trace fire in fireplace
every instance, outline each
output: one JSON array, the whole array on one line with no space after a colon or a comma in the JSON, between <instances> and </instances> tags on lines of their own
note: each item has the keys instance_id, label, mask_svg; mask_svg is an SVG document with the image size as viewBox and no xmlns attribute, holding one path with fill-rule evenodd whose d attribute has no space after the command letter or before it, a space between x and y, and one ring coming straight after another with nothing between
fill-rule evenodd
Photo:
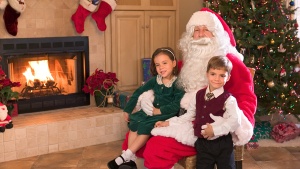
<instances>
[{"instance_id":1,"label":"fire in fireplace","mask_svg":"<svg viewBox=\"0 0 300 169\"><path fill-rule=\"evenodd\" d=\"M0 39L0 55L2 58L0 64L5 72L12 81L18 81L21 83L21 87L12 89L20 93L20 99L17 101L19 113L25 113L72 107L88 105L90 104L89 95L82 92L82 88L85 80L89 75L89 58L88 37L52 37L50 38L26 38Z\"/></svg>"}]
</instances>

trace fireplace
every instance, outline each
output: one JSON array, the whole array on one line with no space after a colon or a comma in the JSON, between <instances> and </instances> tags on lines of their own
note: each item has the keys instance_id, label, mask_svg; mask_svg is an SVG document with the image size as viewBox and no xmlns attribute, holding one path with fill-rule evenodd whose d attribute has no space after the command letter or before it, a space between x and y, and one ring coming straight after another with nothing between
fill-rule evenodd
<instances>
[{"instance_id":1,"label":"fireplace","mask_svg":"<svg viewBox=\"0 0 300 169\"><path fill-rule=\"evenodd\" d=\"M82 88L86 79L89 75L89 52L88 37L82 36L74 37L61 37L39 38L26 38L0 39L0 55L2 58L0 65L12 82L21 82L21 87L16 87L12 89L20 93L20 97L17 102L19 114L41 111L89 105L90 103L90 95L82 92Z\"/></svg>"}]
</instances>

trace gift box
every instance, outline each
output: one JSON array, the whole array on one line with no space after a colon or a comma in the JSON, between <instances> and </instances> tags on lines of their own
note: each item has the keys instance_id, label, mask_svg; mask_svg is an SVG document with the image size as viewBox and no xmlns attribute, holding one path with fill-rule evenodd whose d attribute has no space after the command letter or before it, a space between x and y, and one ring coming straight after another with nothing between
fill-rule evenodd
<instances>
[{"instance_id":1,"label":"gift box","mask_svg":"<svg viewBox=\"0 0 300 169\"><path fill-rule=\"evenodd\" d=\"M256 142L261 139L271 139L270 134L272 130L271 123L268 121L258 121L260 122L256 122L254 128L254 139L251 139L252 142Z\"/></svg>"},{"instance_id":2,"label":"gift box","mask_svg":"<svg viewBox=\"0 0 300 169\"><path fill-rule=\"evenodd\" d=\"M143 60L142 58L143 72L143 81L144 83L148 81L152 76L150 69L151 59L152 58L144 58Z\"/></svg>"},{"instance_id":3,"label":"gift box","mask_svg":"<svg viewBox=\"0 0 300 169\"><path fill-rule=\"evenodd\" d=\"M9 101L6 106L8 111L8 115L12 116L10 117L14 117L18 116L18 105L16 101Z\"/></svg>"},{"instance_id":4,"label":"gift box","mask_svg":"<svg viewBox=\"0 0 300 169\"><path fill-rule=\"evenodd\" d=\"M280 123L276 125L275 125L272 130L271 135L274 140L279 143L283 143L284 141L288 141L296 138L300 133L300 129L293 123Z\"/></svg>"},{"instance_id":5,"label":"gift box","mask_svg":"<svg viewBox=\"0 0 300 169\"><path fill-rule=\"evenodd\" d=\"M132 95L133 92L115 91L117 92L114 92L114 96L113 100L114 106L118 107L122 109L124 109L129 100Z\"/></svg>"},{"instance_id":6,"label":"gift box","mask_svg":"<svg viewBox=\"0 0 300 169\"><path fill-rule=\"evenodd\" d=\"M259 146L258 142L250 142L246 144L245 147L247 150L250 150L259 148Z\"/></svg>"}]
</instances>

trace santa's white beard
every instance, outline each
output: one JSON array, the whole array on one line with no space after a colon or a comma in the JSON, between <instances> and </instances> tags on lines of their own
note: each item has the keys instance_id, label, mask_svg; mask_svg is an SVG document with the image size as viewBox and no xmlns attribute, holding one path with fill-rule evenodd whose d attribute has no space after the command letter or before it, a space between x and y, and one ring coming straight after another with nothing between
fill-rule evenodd
<instances>
[{"instance_id":1,"label":"santa's white beard","mask_svg":"<svg viewBox=\"0 0 300 169\"><path fill-rule=\"evenodd\" d=\"M184 64L181 70L179 75L178 82L179 86L183 87L186 92L192 92L203 88L207 86L208 82L206 76L207 62L208 64L209 59L215 55L217 50L219 49L217 44L215 40L214 42L214 37L209 43L205 44L201 43L199 40L191 41L188 43L186 53L184 53ZM208 42L205 40L201 42Z\"/></svg>"},{"instance_id":2,"label":"santa's white beard","mask_svg":"<svg viewBox=\"0 0 300 169\"><path fill-rule=\"evenodd\" d=\"M0 106L0 119L1 121L5 120L7 116L7 111L8 113L6 106L4 105L2 106Z\"/></svg>"}]
</instances>

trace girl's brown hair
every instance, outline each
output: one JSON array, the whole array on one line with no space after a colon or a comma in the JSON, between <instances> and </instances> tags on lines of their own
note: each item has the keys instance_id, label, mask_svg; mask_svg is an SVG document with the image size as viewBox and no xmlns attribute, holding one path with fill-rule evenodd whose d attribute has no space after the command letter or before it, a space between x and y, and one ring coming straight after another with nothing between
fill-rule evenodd
<instances>
[{"instance_id":1,"label":"girl's brown hair","mask_svg":"<svg viewBox=\"0 0 300 169\"><path fill-rule=\"evenodd\" d=\"M157 70L156 72L156 67L154 62L154 58L158 55L160 54L164 54L168 56L172 61L176 61L176 65L173 69L173 75L177 76L179 72L178 71L178 65L177 60L174 54L174 50L172 48L168 47L164 47L156 49L154 53L152 55L150 67L150 69L152 76L154 76L158 75Z\"/></svg>"}]
</instances>

